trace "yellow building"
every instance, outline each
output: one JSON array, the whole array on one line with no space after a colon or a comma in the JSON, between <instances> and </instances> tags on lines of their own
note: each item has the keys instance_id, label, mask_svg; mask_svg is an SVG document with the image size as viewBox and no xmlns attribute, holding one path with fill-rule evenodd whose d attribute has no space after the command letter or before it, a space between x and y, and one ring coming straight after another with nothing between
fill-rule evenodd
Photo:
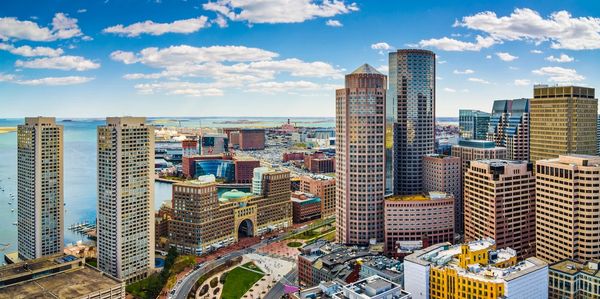
<instances>
[{"instance_id":1,"label":"yellow building","mask_svg":"<svg viewBox=\"0 0 600 299\"><path fill-rule=\"evenodd\" d=\"M596 139L597 109L598 103L595 97L595 90L592 88L572 86L558 86L550 87L541 85L534 87L534 97L530 103L530 159L533 163L538 160L556 158L562 154L595 154L597 149Z\"/></svg>"},{"instance_id":2,"label":"yellow building","mask_svg":"<svg viewBox=\"0 0 600 299\"><path fill-rule=\"evenodd\" d=\"M454 245L447 243L437 244L416 252L406 257L404 261L405 271L405 289L412 294L414 299L456 299L463 298L476 299L485 298L494 299L503 297L512 298L547 298L548 288L548 267L546 263L536 258L531 258L518 262L516 252L509 248L496 250L495 240L490 239L484 239L464 244Z\"/></svg>"}]
</instances>

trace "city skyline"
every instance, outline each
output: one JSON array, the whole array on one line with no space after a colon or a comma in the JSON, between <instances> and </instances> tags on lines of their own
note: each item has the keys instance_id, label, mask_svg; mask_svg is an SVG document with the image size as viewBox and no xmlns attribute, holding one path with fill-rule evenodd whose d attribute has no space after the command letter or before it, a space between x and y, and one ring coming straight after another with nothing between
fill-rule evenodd
<instances>
[{"instance_id":1,"label":"city skyline","mask_svg":"<svg viewBox=\"0 0 600 299\"><path fill-rule=\"evenodd\" d=\"M291 1L292 13L275 1L256 6L222 0L209 3L144 1L126 4L113 2L21 5L7 4L0 13L0 82L4 117L23 117L23 111L60 117L100 117L108 115L185 116L334 116L333 94L343 83L343 75L361 63L369 63L385 73L388 52L404 48L424 48L437 53L437 117L456 117L459 107L488 111L493 100L530 97L533 83L595 86L599 78L593 71L598 66L593 57L600 46L599 19L594 17L599 4L579 1L557 4L538 1L524 3L517 1L495 5L424 2L404 6L389 2L311 1L307 0ZM393 30L409 24L420 24L398 34ZM522 21L527 20L529 26L523 30ZM317 104L324 109L310 109Z\"/></svg>"}]
</instances>

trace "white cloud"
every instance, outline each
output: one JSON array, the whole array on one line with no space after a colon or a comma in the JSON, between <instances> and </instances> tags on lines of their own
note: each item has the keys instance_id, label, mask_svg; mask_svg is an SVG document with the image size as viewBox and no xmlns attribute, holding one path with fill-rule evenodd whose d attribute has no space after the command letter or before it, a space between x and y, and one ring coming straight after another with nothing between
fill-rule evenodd
<instances>
[{"instance_id":1,"label":"white cloud","mask_svg":"<svg viewBox=\"0 0 600 299\"><path fill-rule=\"evenodd\" d=\"M531 81L527 79L518 79L514 80L514 85L519 86L529 86L531 83Z\"/></svg>"},{"instance_id":2,"label":"white cloud","mask_svg":"<svg viewBox=\"0 0 600 299\"><path fill-rule=\"evenodd\" d=\"M65 77L48 77L36 79L15 81L15 83L23 85L43 85L54 86L71 85L87 83L95 78L90 77L72 76L67 76Z\"/></svg>"},{"instance_id":3,"label":"white cloud","mask_svg":"<svg viewBox=\"0 0 600 299\"><path fill-rule=\"evenodd\" d=\"M535 54L542 54L543 52L543 51L535 49L533 50L531 50L530 53Z\"/></svg>"},{"instance_id":4,"label":"white cloud","mask_svg":"<svg viewBox=\"0 0 600 299\"><path fill-rule=\"evenodd\" d=\"M249 84L245 90L249 92L258 92L262 93L271 94L279 93L297 90L315 90L328 89L333 91L334 87L327 85L323 85L312 82L304 81L294 81L276 82L271 81L267 82L260 82Z\"/></svg>"},{"instance_id":5,"label":"white cloud","mask_svg":"<svg viewBox=\"0 0 600 299\"><path fill-rule=\"evenodd\" d=\"M569 12L564 10L552 13L546 18L542 17L538 12L527 8L517 8L508 16L498 17L495 12L487 11L478 13L474 15L463 17L461 21L454 25L480 31L487 33L493 40L504 41L529 40L538 43L549 41L552 48L561 49L583 50L584 49L600 49L600 18L590 17L578 17L574 18Z\"/></svg>"},{"instance_id":6,"label":"white cloud","mask_svg":"<svg viewBox=\"0 0 600 299\"><path fill-rule=\"evenodd\" d=\"M343 25L340 21L336 20L335 20L329 19L331 20L327 20L326 23L327 26L336 27L343 27Z\"/></svg>"},{"instance_id":7,"label":"white cloud","mask_svg":"<svg viewBox=\"0 0 600 299\"><path fill-rule=\"evenodd\" d=\"M467 79L469 80L467 81L474 82L484 84L490 84L490 82L480 78L471 77Z\"/></svg>"},{"instance_id":8,"label":"white cloud","mask_svg":"<svg viewBox=\"0 0 600 299\"><path fill-rule=\"evenodd\" d=\"M211 22L216 24L221 28L226 28L228 25L227 19L226 19L220 14L218 14L217 18L212 20Z\"/></svg>"},{"instance_id":9,"label":"white cloud","mask_svg":"<svg viewBox=\"0 0 600 299\"><path fill-rule=\"evenodd\" d=\"M498 52L494 54L503 61L508 62L513 61L519 58L516 56L511 55L510 53L504 52Z\"/></svg>"},{"instance_id":10,"label":"white cloud","mask_svg":"<svg viewBox=\"0 0 600 299\"><path fill-rule=\"evenodd\" d=\"M233 21L246 21L251 24L254 23L300 23L309 20L322 17L333 17L337 15L358 11L358 7L355 3L347 4L342 0L324 0L320 1L308 0L289 0L285 1L277 0L264 0L260 1L246 0L219 0L203 4L203 9L216 12Z\"/></svg>"},{"instance_id":11,"label":"white cloud","mask_svg":"<svg viewBox=\"0 0 600 299\"><path fill-rule=\"evenodd\" d=\"M466 69L464 70L454 70L453 73L456 74L460 75L467 74L472 74L475 72L471 69Z\"/></svg>"},{"instance_id":12,"label":"white cloud","mask_svg":"<svg viewBox=\"0 0 600 299\"><path fill-rule=\"evenodd\" d=\"M392 49L392 46L385 42L380 42L371 45L371 49L378 50L388 50Z\"/></svg>"},{"instance_id":13,"label":"white cloud","mask_svg":"<svg viewBox=\"0 0 600 299\"><path fill-rule=\"evenodd\" d=\"M484 37L477 35L475 43L471 42L467 42L461 41L451 38L445 37L437 39L433 38L428 40L422 40L417 44L421 47L431 47L436 48L440 50L447 51L479 51L484 48L488 48L492 46L497 43L499 43L492 38L488 37Z\"/></svg>"},{"instance_id":14,"label":"white cloud","mask_svg":"<svg viewBox=\"0 0 600 299\"><path fill-rule=\"evenodd\" d=\"M519 68L514 66L509 66L508 68L511 70L519 70Z\"/></svg>"},{"instance_id":15,"label":"white cloud","mask_svg":"<svg viewBox=\"0 0 600 299\"><path fill-rule=\"evenodd\" d=\"M129 52L123 51L117 50L119 51L115 51L110 54L110 58L113 60L122 62L126 64L132 64L138 62L138 58L136 56L133 52Z\"/></svg>"},{"instance_id":16,"label":"white cloud","mask_svg":"<svg viewBox=\"0 0 600 299\"><path fill-rule=\"evenodd\" d=\"M26 45L18 47L14 47L13 45L8 44L0 43L0 50L4 50L8 51L13 54L27 57L44 56L53 57L62 55L64 51L59 48L55 49L47 47L33 47Z\"/></svg>"},{"instance_id":17,"label":"white cloud","mask_svg":"<svg viewBox=\"0 0 600 299\"><path fill-rule=\"evenodd\" d=\"M532 71L532 73L538 75L543 76L547 76L549 81L553 82L562 83L567 83L585 80L585 76L579 75L575 69L571 69L559 67L543 67Z\"/></svg>"},{"instance_id":18,"label":"white cloud","mask_svg":"<svg viewBox=\"0 0 600 299\"><path fill-rule=\"evenodd\" d=\"M181 95L194 97L213 96L221 96L225 93L219 88L205 83L183 82L161 82L157 83L148 83L138 84L133 87L141 94L154 94L160 92L170 95Z\"/></svg>"},{"instance_id":19,"label":"white cloud","mask_svg":"<svg viewBox=\"0 0 600 299\"><path fill-rule=\"evenodd\" d=\"M438 76L436 76L436 80L442 80L445 78Z\"/></svg>"},{"instance_id":20,"label":"white cloud","mask_svg":"<svg viewBox=\"0 0 600 299\"><path fill-rule=\"evenodd\" d=\"M178 20L171 23L156 23L149 20L132 24L127 26L121 24L109 27L104 29L103 32L110 33L131 37L136 37L143 34L158 35L169 33L180 33L187 34L199 31L201 29L209 27L211 25L206 16L199 16L201 17L182 20Z\"/></svg>"},{"instance_id":21,"label":"white cloud","mask_svg":"<svg viewBox=\"0 0 600 299\"><path fill-rule=\"evenodd\" d=\"M18 60L14 63L16 67L20 67L38 69L48 69L69 70L86 71L84 70L96 69L100 67L100 64L79 56L57 56L59 57L40 58L26 61Z\"/></svg>"},{"instance_id":22,"label":"white cloud","mask_svg":"<svg viewBox=\"0 0 600 299\"><path fill-rule=\"evenodd\" d=\"M163 78L169 80L186 82L185 86L176 85L175 82L162 82L161 86L144 84L139 84L134 87L141 93L163 92L167 94L188 94L195 93L201 96L208 94L203 91L210 88L213 92L215 88L221 90L236 88L242 90L248 90L252 85L252 91L273 92L277 89L290 89L308 88L308 83L296 83L310 81L284 81L293 83L282 84L276 80L279 74L294 77L332 79L338 80L343 78L344 69L340 69L328 63L320 61L307 62L296 58L276 59L280 54L258 48L251 48L240 46L228 46L194 47L185 45L164 48L146 48L137 53L121 51L116 51L111 54L111 59L128 64L139 63L158 70L158 72L125 74L124 78L130 80L157 80ZM197 78L203 82L191 82L193 78ZM173 90L182 90L176 93Z\"/></svg>"},{"instance_id":23,"label":"white cloud","mask_svg":"<svg viewBox=\"0 0 600 299\"><path fill-rule=\"evenodd\" d=\"M139 52L137 55L131 52L117 51L111 53L111 58L117 61L122 61L127 64L138 62L155 67L167 67L175 65L191 65L199 63L211 62L234 61L258 61L269 60L279 55L273 52L257 48L252 48L241 46L222 46L196 47L185 45L179 45L161 49L154 47L146 48Z\"/></svg>"},{"instance_id":24,"label":"white cloud","mask_svg":"<svg viewBox=\"0 0 600 299\"><path fill-rule=\"evenodd\" d=\"M560 56L556 57L552 55L545 58L548 61L556 62L561 63L573 62L574 60L574 58L569 56L565 54L561 54Z\"/></svg>"},{"instance_id":25,"label":"white cloud","mask_svg":"<svg viewBox=\"0 0 600 299\"><path fill-rule=\"evenodd\" d=\"M444 91L451 93L455 93L456 91L455 89L449 88L444 88Z\"/></svg>"},{"instance_id":26,"label":"white cloud","mask_svg":"<svg viewBox=\"0 0 600 299\"><path fill-rule=\"evenodd\" d=\"M444 60L438 60L438 62L437 60L438 64L444 64L448 62Z\"/></svg>"},{"instance_id":27,"label":"white cloud","mask_svg":"<svg viewBox=\"0 0 600 299\"><path fill-rule=\"evenodd\" d=\"M79 9L78 8L77 13L83 13L87 12L87 9Z\"/></svg>"},{"instance_id":28,"label":"white cloud","mask_svg":"<svg viewBox=\"0 0 600 299\"><path fill-rule=\"evenodd\" d=\"M0 40L7 40L14 39L19 40L42 41L53 41L61 39L69 39L75 37L82 36L82 33L77 24L77 19L69 18L65 13L56 13L52 21L52 28L40 27L37 23L29 21L22 21L12 17L6 17L0 18Z\"/></svg>"},{"instance_id":29,"label":"white cloud","mask_svg":"<svg viewBox=\"0 0 600 299\"><path fill-rule=\"evenodd\" d=\"M492 59L492 56L490 55L486 55L485 58L488 59Z\"/></svg>"},{"instance_id":30,"label":"white cloud","mask_svg":"<svg viewBox=\"0 0 600 299\"><path fill-rule=\"evenodd\" d=\"M13 81L15 78L15 76L11 74L8 74L0 73L0 82L2 82Z\"/></svg>"}]
</instances>

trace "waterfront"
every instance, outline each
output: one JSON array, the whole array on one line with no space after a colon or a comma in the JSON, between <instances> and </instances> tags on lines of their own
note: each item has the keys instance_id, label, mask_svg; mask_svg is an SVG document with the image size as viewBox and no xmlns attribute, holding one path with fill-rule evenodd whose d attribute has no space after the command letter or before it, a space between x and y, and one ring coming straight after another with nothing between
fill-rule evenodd
<instances>
[{"instance_id":1,"label":"waterfront","mask_svg":"<svg viewBox=\"0 0 600 299\"><path fill-rule=\"evenodd\" d=\"M91 222L95 221L96 208L96 126L104 124L104 119L92 119L62 120L58 119L59 123L64 125L64 178L65 222L65 244L72 243L86 238L78 233L71 232L67 229L70 225L84 221ZM17 222L17 199L10 201L10 194L16 196L16 132L0 133L0 187L4 188L4 192L0 191L0 258L3 263L4 253L16 251L17 230L13 223ZM267 126L273 127L285 122L288 118L188 118L179 120L171 118L159 119L154 118L150 120L158 125L196 127ZM158 209L162 202L171 198L171 185L167 183L155 182L155 208ZM291 120L298 125L309 126L333 126L333 118L304 118ZM0 119L0 127L14 127L22 123L24 119ZM1 246L9 243L9 246Z\"/></svg>"}]
</instances>

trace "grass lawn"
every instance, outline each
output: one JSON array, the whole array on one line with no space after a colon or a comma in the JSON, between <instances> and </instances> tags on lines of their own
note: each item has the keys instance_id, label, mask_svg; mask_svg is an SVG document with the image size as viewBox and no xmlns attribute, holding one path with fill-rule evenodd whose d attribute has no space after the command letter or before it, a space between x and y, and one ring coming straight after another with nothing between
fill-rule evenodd
<instances>
[{"instance_id":1,"label":"grass lawn","mask_svg":"<svg viewBox=\"0 0 600 299\"><path fill-rule=\"evenodd\" d=\"M221 296L222 299L238 299L242 297L252 286L264 276L264 274L260 274L240 267L236 267L228 273L223 289ZM245 264L244 266L254 270L256 266L252 265Z\"/></svg>"},{"instance_id":2,"label":"grass lawn","mask_svg":"<svg viewBox=\"0 0 600 299\"><path fill-rule=\"evenodd\" d=\"M287 243L287 246L290 247L295 248L299 247L303 245L303 243L299 242L294 242L296 241Z\"/></svg>"},{"instance_id":3,"label":"grass lawn","mask_svg":"<svg viewBox=\"0 0 600 299\"><path fill-rule=\"evenodd\" d=\"M98 268L97 267L97 260L95 259L86 259L86 264L90 265L90 266Z\"/></svg>"}]
</instances>

